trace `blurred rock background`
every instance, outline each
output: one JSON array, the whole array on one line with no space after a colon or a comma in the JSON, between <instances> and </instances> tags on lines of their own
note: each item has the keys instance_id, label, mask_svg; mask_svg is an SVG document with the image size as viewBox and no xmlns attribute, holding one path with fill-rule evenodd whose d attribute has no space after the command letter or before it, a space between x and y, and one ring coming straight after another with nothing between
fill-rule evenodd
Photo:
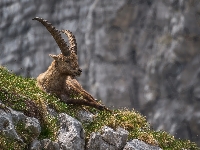
<instances>
[{"instance_id":1,"label":"blurred rock background","mask_svg":"<svg viewBox=\"0 0 200 150\"><path fill-rule=\"evenodd\" d=\"M59 54L60 50L51 36L41 23L31 20L37 16L46 19L59 29L68 29L72 31L76 37L78 45L78 51L80 66L83 71L82 75L78 79L81 83L95 98L100 99L108 106L113 106L116 108L126 107L135 109L146 115L148 120L155 129L168 131L176 137L184 139L189 139L195 142L200 146L200 104L200 0L126 0L122 1L110 0L46 0L41 1L37 0L32 1L28 0L0 0L0 64L5 66L17 74L27 77L32 77L36 78L39 74L45 71L52 61L48 54Z\"/></svg>"}]
</instances>

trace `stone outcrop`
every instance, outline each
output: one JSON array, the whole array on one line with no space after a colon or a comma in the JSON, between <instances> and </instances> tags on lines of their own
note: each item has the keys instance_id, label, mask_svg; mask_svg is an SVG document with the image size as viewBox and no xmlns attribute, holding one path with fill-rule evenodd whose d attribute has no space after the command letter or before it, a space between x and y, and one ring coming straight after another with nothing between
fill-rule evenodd
<instances>
[{"instance_id":1,"label":"stone outcrop","mask_svg":"<svg viewBox=\"0 0 200 150\"><path fill-rule=\"evenodd\" d=\"M83 128L81 122L64 113L58 114L59 128L56 142L49 139L38 139L41 131L41 127L40 123L37 119L32 117L28 117L21 112L15 111L10 108L7 109L10 111L6 111L0 107L0 130L1 138L4 137L7 142L5 143L13 142L17 142L18 147L33 150L86 150L84 149L91 150L106 150L104 149L111 150L132 149L133 147L137 149L143 149L141 148L151 147L152 150L158 150L158 147L148 145L143 142L127 142L129 132L121 128L117 128L116 131L106 126L101 129L101 133L97 132L98 133L92 133L89 140L86 148L85 144L86 144L85 136ZM2 149L2 142L0 146Z\"/></svg>"},{"instance_id":2,"label":"stone outcrop","mask_svg":"<svg viewBox=\"0 0 200 150\"><path fill-rule=\"evenodd\" d=\"M12 142L17 141L18 144L19 142L21 146L25 145L25 143L27 143L29 144L39 137L41 130L40 124L38 120L38 119L32 117L28 117L22 113L17 111L15 111L10 108L7 109L10 111L6 111L2 109L0 109L0 136L5 138L9 141ZM1 147L2 149L2 144Z\"/></svg>"},{"instance_id":3,"label":"stone outcrop","mask_svg":"<svg viewBox=\"0 0 200 150\"><path fill-rule=\"evenodd\" d=\"M16 73L25 76L35 77L46 70L52 60L46 56L50 53L59 53L59 49L47 31L43 29L40 25L30 20L36 16L47 19L58 28L71 30L77 38L80 66L83 70L83 74L79 79L83 86L96 98L102 100L104 104L117 107L123 107L134 108L141 111L145 114L155 129L159 129L166 130L178 137L192 140L199 144L200 138L196 135L200 135L199 112L200 87L199 78L200 63L199 38L200 31L199 24L200 20L199 13L200 4L199 0L169 0L171 1L159 0L148 1L142 0L127 0L123 1L109 0L86 0L78 1L68 0L67 2L59 1L14 1L9 0L5 1L0 1L0 8L1 12L0 23L0 64L5 65Z\"/></svg>"},{"instance_id":4,"label":"stone outcrop","mask_svg":"<svg viewBox=\"0 0 200 150\"><path fill-rule=\"evenodd\" d=\"M99 132L95 133L92 133L89 140L87 147L87 150L92 150L96 149L103 150L107 149L112 150L122 150L125 145L127 141L128 137L128 131L125 130L121 128L117 128L117 130L115 131L112 129L106 126L104 126L101 130L101 135Z\"/></svg>"},{"instance_id":5,"label":"stone outcrop","mask_svg":"<svg viewBox=\"0 0 200 150\"><path fill-rule=\"evenodd\" d=\"M144 142L137 139L133 139L132 141L128 142L127 143L125 146L123 150L163 150L161 148L154 146L149 145L145 143Z\"/></svg>"},{"instance_id":6,"label":"stone outcrop","mask_svg":"<svg viewBox=\"0 0 200 150\"><path fill-rule=\"evenodd\" d=\"M58 132L58 143L60 143L60 148L64 150L84 150L85 144L85 136L83 128L80 122L77 120L66 114L62 113L59 115L60 128Z\"/></svg>"}]
</instances>

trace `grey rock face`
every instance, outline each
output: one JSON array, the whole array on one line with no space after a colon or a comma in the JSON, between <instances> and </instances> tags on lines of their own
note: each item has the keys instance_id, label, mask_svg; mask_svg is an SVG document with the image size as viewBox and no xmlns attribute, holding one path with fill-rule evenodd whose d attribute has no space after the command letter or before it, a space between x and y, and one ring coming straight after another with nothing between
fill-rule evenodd
<instances>
[{"instance_id":1,"label":"grey rock face","mask_svg":"<svg viewBox=\"0 0 200 150\"><path fill-rule=\"evenodd\" d=\"M78 112L77 116L79 120L83 123L83 122L88 123L93 122L95 115L91 113L88 111L87 111L82 110Z\"/></svg>"},{"instance_id":2,"label":"grey rock face","mask_svg":"<svg viewBox=\"0 0 200 150\"><path fill-rule=\"evenodd\" d=\"M34 140L30 145L30 150L41 150L42 149L40 141L36 140Z\"/></svg>"},{"instance_id":3,"label":"grey rock face","mask_svg":"<svg viewBox=\"0 0 200 150\"><path fill-rule=\"evenodd\" d=\"M114 145L115 145L115 148L118 149L122 149L126 143L126 142L128 138L128 133L129 135L128 131L127 131L122 128L117 128L115 132L113 129L112 129L108 127L104 126L102 129L102 136L103 140L108 142L109 144Z\"/></svg>"},{"instance_id":4,"label":"grey rock face","mask_svg":"<svg viewBox=\"0 0 200 150\"><path fill-rule=\"evenodd\" d=\"M117 130L115 131L112 129L106 126L104 126L101 130L101 134L97 132L98 133L92 133L90 136L90 138L87 147L88 150L98 149L99 150L118 150L122 149L125 145L128 138L128 131L125 130L121 128L117 128Z\"/></svg>"},{"instance_id":5,"label":"grey rock face","mask_svg":"<svg viewBox=\"0 0 200 150\"><path fill-rule=\"evenodd\" d=\"M87 150L92 150L96 149L101 150L115 150L115 147L112 145L106 142L102 139L101 134L97 132L98 133L91 133L88 145L87 146Z\"/></svg>"},{"instance_id":6,"label":"grey rock face","mask_svg":"<svg viewBox=\"0 0 200 150\"><path fill-rule=\"evenodd\" d=\"M25 129L26 129L34 133L32 136L32 139L38 139L36 138L40 135L41 129L40 124L38 120L38 119L31 117L27 117L25 121Z\"/></svg>"},{"instance_id":7,"label":"grey rock face","mask_svg":"<svg viewBox=\"0 0 200 150\"><path fill-rule=\"evenodd\" d=\"M30 148L28 149L33 150L60 150L59 145L57 142L54 142L49 139L42 139L41 141L37 140L35 140L30 144Z\"/></svg>"},{"instance_id":8,"label":"grey rock face","mask_svg":"<svg viewBox=\"0 0 200 150\"><path fill-rule=\"evenodd\" d=\"M60 149L63 150L84 150L85 142L85 137L83 128L81 123L77 120L66 114L62 113L58 115L60 116L59 117L60 127L58 133L58 142L60 145Z\"/></svg>"},{"instance_id":9,"label":"grey rock face","mask_svg":"<svg viewBox=\"0 0 200 150\"><path fill-rule=\"evenodd\" d=\"M133 139L132 141L128 142L127 143L123 150L163 150L161 148L154 146L149 145L145 143L144 142L137 139Z\"/></svg>"},{"instance_id":10,"label":"grey rock face","mask_svg":"<svg viewBox=\"0 0 200 150\"><path fill-rule=\"evenodd\" d=\"M54 142L48 139L45 139L41 140L41 150L60 150L59 145L57 142Z\"/></svg>"},{"instance_id":11,"label":"grey rock face","mask_svg":"<svg viewBox=\"0 0 200 150\"><path fill-rule=\"evenodd\" d=\"M10 138L14 140L17 140L23 142L23 141L19 135L17 133L15 129L11 115L4 112L5 111L0 110L0 126L1 134L4 135L6 136L4 137Z\"/></svg>"},{"instance_id":12,"label":"grey rock face","mask_svg":"<svg viewBox=\"0 0 200 150\"><path fill-rule=\"evenodd\" d=\"M82 84L95 98L100 99L107 105L118 107L123 107L134 108L143 112L155 128L169 131L177 137L188 139L197 142L200 146L200 128L196 128L199 124L199 116L200 84L199 79L200 53L199 49L200 45L199 38L200 32L199 23L200 19L199 14L200 3L199 0L172 0L168 1L164 0L145 1L137 0L132 1L130 0L119 1L113 0L79 0L75 1L69 0L67 2L59 1L37 1L0 1L0 9L2 14L0 18L0 64L4 65L18 74L25 76L37 77L40 73L44 72L52 61L48 56L49 53L56 54L61 52L51 36L42 25L31 20L36 16L42 17L48 20L59 29L69 29L74 33L77 39L80 66L83 70L82 76L79 79ZM172 116L171 121L167 121L168 116ZM170 124L177 124L175 128ZM163 104L169 104L168 108ZM182 116L178 115L181 111Z\"/></svg>"},{"instance_id":13,"label":"grey rock face","mask_svg":"<svg viewBox=\"0 0 200 150\"><path fill-rule=\"evenodd\" d=\"M5 136L6 138L19 141L23 143L26 142L26 143L30 143L34 140L37 139L40 134L41 130L41 128L38 120L35 118L25 116L23 113L15 111L10 108L10 112L6 112L1 109L0 110L0 129L2 136ZM25 138L23 134L27 134L26 135ZM23 133L22 132L23 129Z\"/></svg>"}]
</instances>

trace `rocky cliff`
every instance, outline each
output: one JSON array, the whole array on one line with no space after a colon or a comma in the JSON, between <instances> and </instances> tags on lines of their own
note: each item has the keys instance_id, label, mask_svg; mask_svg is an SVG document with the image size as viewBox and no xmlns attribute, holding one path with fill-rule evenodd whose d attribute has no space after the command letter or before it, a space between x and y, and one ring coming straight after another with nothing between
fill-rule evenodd
<instances>
[{"instance_id":1,"label":"rocky cliff","mask_svg":"<svg viewBox=\"0 0 200 150\"><path fill-rule=\"evenodd\" d=\"M199 43L200 23L199 12L200 2L197 0L172 0L168 1L162 0L128 0L124 1L104 0L91 0L41 1L37 0L33 1L25 1L27 0L15 1L8 0L0 2L0 64L6 66L11 70L20 75L31 77L35 77L42 72L46 70L52 60L48 56L49 53L56 54L60 53L58 48L52 37L41 25L34 22L31 19L37 16L47 19L55 26L59 29L69 29L74 33L77 39L79 60L83 73L79 80L86 89L98 99L111 106L134 108L143 112L151 123L155 129L161 129L166 130L178 137L190 139L196 142L200 145L198 135L200 134L199 121L200 94L199 73L200 67Z\"/></svg>"}]
</instances>

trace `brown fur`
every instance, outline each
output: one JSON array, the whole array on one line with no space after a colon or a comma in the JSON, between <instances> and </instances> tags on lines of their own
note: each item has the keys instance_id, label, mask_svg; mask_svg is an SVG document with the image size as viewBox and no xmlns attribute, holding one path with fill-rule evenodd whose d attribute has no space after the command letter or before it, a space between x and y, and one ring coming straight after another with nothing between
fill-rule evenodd
<instances>
[{"instance_id":1,"label":"brown fur","mask_svg":"<svg viewBox=\"0 0 200 150\"><path fill-rule=\"evenodd\" d=\"M68 30L61 30L61 33L62 32L68 36L70 46L67 46L67 43L62 41L64 41L57 29L54 27L49 23L41 18L36 17L32 20L37 20L43 24L51 34L54 38L60 48L62 53L58 55L50 55L54 60L49 67L46 72L45 72L41 74L37 77L37 86L42 90L46 92L54 94L66 103L71 104L75 104L91 106L101 110L108 110L106 107L98 103L89 93L85 91L75 78L75 77L80 75L82 71L79 67L78 62L77 51L77 47L76 40L73 34Z\"/></svg>"}]
</instances>

